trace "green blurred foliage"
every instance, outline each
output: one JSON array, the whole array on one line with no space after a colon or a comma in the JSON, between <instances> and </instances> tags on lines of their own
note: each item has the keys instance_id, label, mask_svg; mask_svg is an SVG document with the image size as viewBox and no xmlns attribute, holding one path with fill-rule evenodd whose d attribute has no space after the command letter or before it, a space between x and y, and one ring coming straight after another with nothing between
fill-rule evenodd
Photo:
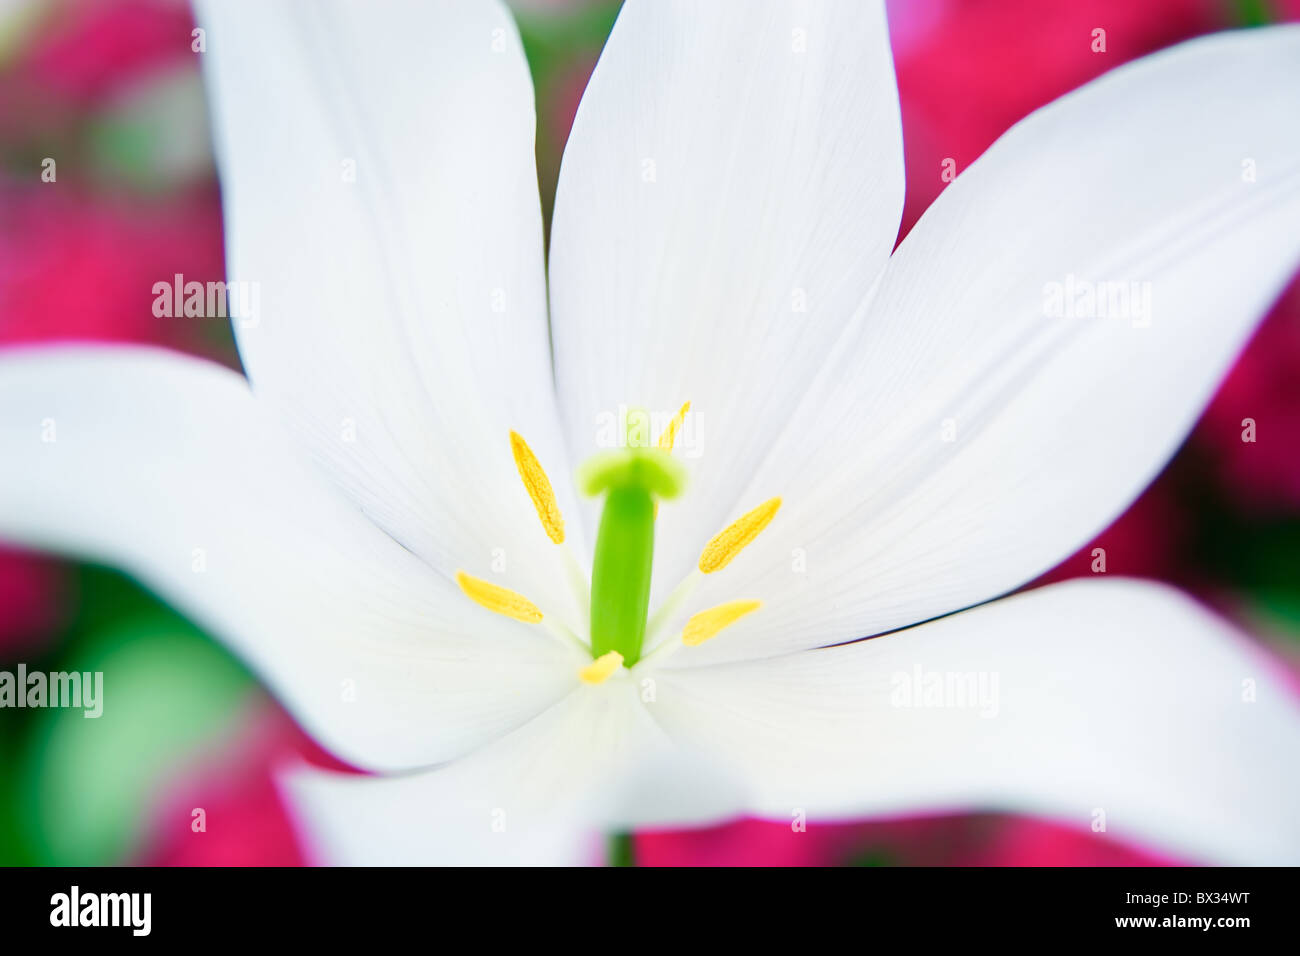
<instances>
[{"instance_id":1,"label":"green blurred foliage","mask_svg":"<svg viewBox=\"0 0 1300 956\"><path fill-rule=\"evenodd\" d=\"M85 129L88 172L109 188L128 188L145 194L164 195L178 186L215 177L205 94L199 75L192 69L183 67L153 78L94 116Z\"/></svg>"},{"instance_id":2,"label":"green blurred foliage","mask_svg":"<svg viewBox=\"0 0 1300 956\"><path fill-rule=\"evenodd\" d=\"M549 225L560 162L568 132L567 117L585 83L587 69L594 64L614 23L621 4L620 0L587 0L563 7L534 10L524 7L515 7L516 19L534 82L538 116L536 152L541 201L545 220Z\"/></svg>"},{"instance_id":3,"label":"green blurred foliage","mask_svg":"<svg viewBox=\"0 0 1300 956\"><path fill-rule=\"evenodd\" d=\"M49 659L28 663L28 670L103 672L103 715L89 719L77 708L6 711L0 754L14 773L6 775L0 801L0 864L101 865L129 862L138 846L158 796L179 771L228 737L258 686L244 668L191 624L118 573L85 566L76 573L81 596L78 615L63 644Z\"/></svg>"},{"instance_id":4,"label":"green blurred foliage","mask_svg":"<svg viewBox=\"0 0 1300 956\"><path fill-rule=\"evenodd\" d=\"M1244 27L1265 25L1277 21L1279 18L1270 0L1228 0L1228 4L1231 8L1232 16L1237 23Z\"/></svg>"}]
</instances>

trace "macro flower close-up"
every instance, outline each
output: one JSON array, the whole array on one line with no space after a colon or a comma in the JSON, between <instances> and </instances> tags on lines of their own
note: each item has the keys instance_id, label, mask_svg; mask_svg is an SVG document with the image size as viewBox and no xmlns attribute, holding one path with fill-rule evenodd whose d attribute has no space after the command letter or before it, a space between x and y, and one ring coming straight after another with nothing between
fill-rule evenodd
<instances>
[{"instance_id":1,"label":"macro flower close-up","mask_svg":"<svg viewBox=\"0 0 1300 956\"><path fill-rule=\"evenodd\" d=\"M254 781L257 830L279 861L383 865L583 865L651 859L670 833L758 820L805 841L821 828L992 813L1188 864L1294 864L1300 860L1296 654L1251 634L1273 620L1175 560L1201 528L1169 489L1206 428L1242 445L1205 472L1224 484L1249 480L1267 507L1286 509L1296 453L1260 393L1295 381L1283 344L1251 353L1252 335L1282 344L1298 319L1292 287L1300 252L1300 26L1192 22L1078 80L1031 100L1032 63L1011 63L971 100L1013 89L1012 117L984 142L979 110L943 103L944 68L978 71L944 43L946 5L808 0L624 0L573 113L551 197L540 135L557 35L529 27L549 14L501 3L201 0L180 33L201 70L221 199L225 277L203 275L205 189L187 187L142 230L166 247L120 246L112 274L145 303L139 332L63 336L14 331L0 355L0 545L116 568L234 656L173 671L225 673L209 711L251 713L274 742L226 754L219 777ZM1092 58L1139 32L1126 27L1061 33ZM1099 542L1142 519L1148 540L1113 559ZM178 332L212 315L229 319L238 360L213 336ZM186 860L174 835L153 831L153 860ZM251 840L215 862L259 862ZM104 665L104 717L114 709L114 670ZM36 743L14 746L45 781ZM190 792L172 778L173 811Z\"/></svg>"}]
</instances>

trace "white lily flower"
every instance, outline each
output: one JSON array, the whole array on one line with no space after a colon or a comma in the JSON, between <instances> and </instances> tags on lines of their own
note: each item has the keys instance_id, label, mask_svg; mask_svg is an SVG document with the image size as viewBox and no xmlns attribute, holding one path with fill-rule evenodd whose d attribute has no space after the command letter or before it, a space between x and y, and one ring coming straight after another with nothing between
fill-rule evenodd
<instances>
[{"instance_id":1,"label":"white lily flower","mask_svg":"<svg viewBox=\"0 0 1300 956\"><path fill-rule=\"evenodd\" d=\"M158 350L84 347L13 352L0 361L0 536L117 563L228 641L326 747L380 777L295 772L288 788L324 857L346 863L582 860L582 833L758 816L795 822L980 807L1038 814L1212 861L1300 860L1296 759L1300 711L1267 659L1229 626L1167 588L1130 581L1071 582L996 601L1075 551L1123 510L1167 461L1300 257L1300 28L1264 29L1200 39L1119 69L1022 121L952 183L891 257L904 195L899 108L881 5L810 0L627 0L590 83L566 149L551 239L549 328L529 74L510 15L499 3L217 2L199 7L224 191L231 282L257 283L260 309L235 323L247 376ZM1101 295L1131 289L1124 314L1082 317L1084 282ZM604 495L581 507L572 474L598 452L582 480Z\"/></svg>"}]
</instances>

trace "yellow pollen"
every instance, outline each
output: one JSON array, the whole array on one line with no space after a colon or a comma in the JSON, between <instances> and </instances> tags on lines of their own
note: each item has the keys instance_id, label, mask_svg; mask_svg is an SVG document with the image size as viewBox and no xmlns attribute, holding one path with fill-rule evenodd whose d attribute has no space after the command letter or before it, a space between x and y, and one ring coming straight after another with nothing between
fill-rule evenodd
<instances>
[{"instance_id":1,"label":"yellow pollen","mask_svg":"<svg viewBox=\"0 0 1300 956\"><path fill-rule=\"evenodd\" d=\"M518 472L535 507L540 520L549 538L556 544L562 544L565 539L564 522L551 484L535 455L522 437L512 429L510 433L511 448Z\"/></svg>"},{"instance_id":2,"label":"yellow pollen","mask_svg":"<svg viewBox=\"0 0 1300 956\"><path fill-rule=\"evenodd\" d=\"M598 685L604 682L624 664L624 658L618 651L609 651L579 671L579 677L585 683L592 685Z\"/></svg>"},{"instance_id":3,"label":"yellow pollen","mask_svg":"<svg viewBox=\"0 0 1300 956\"><path fill-rule=\"evenodd\" d=\"M683 425L685 417L690 409L691 403L686 401L658 438L657 445L660 450L671 453L677 433ZM653 517L657 520L659 502L657 499L653 505Z\"/></svg>"},{"instance_id":4,"label":"yellow pollen","mask_svg":"<svg viewBox=\"0 0 1300 956\"><path fill-rule=\"evenodd\" d=\"M685 417L690 409L691 403L686 401L658 438L658 446L662 451L671 452L673 448L676 435L683 425Z\"/></svg>"},{"instance_id":5,"label":"yellow pollen","mask_svg":"<svg viewBox=\"0 0 1300 956\"><path fill-rule=\"evenodd\" d=\"M697 646L712 638L735 622L761 607L761 602L756 600L738 600L723 604L696 614L687 621L682 633L682 643L687 646Z\"/></svg>"},{"instance_id":6,"label":"yellow pollen","mask_svg":"<svg viewBox=\"0 0 1300 956\"><path fill-rule=\"evenodd\" d=\"M698 563L699 571L708 574L722 569L763 530L771 522L782 502L781 497L774 497L745 514L718 534L705 546Z\"/></svg>"},{"instance_id":7,"label":"yellow pollen","mask_svg":"<svg viewBox=\"0 0 1300 956\"><path fill-rule=\"evenodd\" d=\"M463 592L473 601L490 611L527 623L540 623L543 619L543 615L539 608L526 598L515 592L487 581L472 576L463 571L457 571L456 580Z\"/></svg>"}]
</instances>

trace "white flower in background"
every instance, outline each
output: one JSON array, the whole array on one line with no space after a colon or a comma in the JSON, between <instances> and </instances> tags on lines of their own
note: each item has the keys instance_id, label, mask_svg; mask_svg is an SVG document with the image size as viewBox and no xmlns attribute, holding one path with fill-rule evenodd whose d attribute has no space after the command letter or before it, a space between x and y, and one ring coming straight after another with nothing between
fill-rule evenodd
<instances>
[{"instance_id":1,"label":"white flower in background","mask_svg":"<svg viewBox=\"0 0 1300 956\"><path fill-rule=\"evenodd\" d=\"M324 745L382 778L298 771L288 786L324 859L358 862L581 859L586 831L712 822L744 814L797 822L976 807L1036 813L1207 860L1298 861L1296 750L1300 712L1266 658L1227 626L1168 588L1128 581L1073 582L966 609L1031 581L1104 528L1162 468L1300 256L1300 28L1211 36L1121 68L1021 122L955 180L891 258L904 193L899 114L884 16L876 3L628 0L592 79L567 146L551 238L549 335L529 75L509 14L497 3L220 2L199 7L226 207L231 280L259 283L260 316L235 326L248 377L162 350L92 347L13 351L0 362L0 533L10 540L103 559L131 571L231 644ZM1140 284L1149 320L1053 314L1043 292L1065 282ZM604 492L580 507L571 475L595 454L583 478ZM633 446L613 449L632 407Z\"/></svg>"}]
</instances>

